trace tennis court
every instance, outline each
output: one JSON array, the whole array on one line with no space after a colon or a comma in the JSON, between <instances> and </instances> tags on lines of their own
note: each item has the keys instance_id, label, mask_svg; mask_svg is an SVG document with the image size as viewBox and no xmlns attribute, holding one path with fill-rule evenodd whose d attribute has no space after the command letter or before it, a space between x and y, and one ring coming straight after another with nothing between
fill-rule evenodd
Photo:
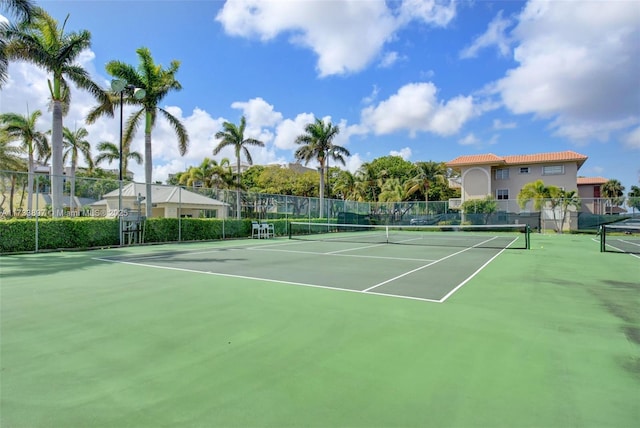
<instances>
[{"instance_id":1,"label":"tennis court","mask_svg":"<svg viewBox=\"0 0 640 428\"><path fill-rule=\"evenodd\" d=\"M327 234L324 242L311 234L297 239L251 239L5 256L0 257L1 360L0 425L10 427L306 426L313 427L494 427L535 426L630 427L640 420L637 396L640 385L640 259L633 255L600 251L600 242L593 236L532 234L529 250L523 248L521 235L499 242L505 234L483 232L479 240L445 241L432 232L423 236L417 229L402 234L386 229L383 235L353 231Z\"/></svg>"}]
</instances>

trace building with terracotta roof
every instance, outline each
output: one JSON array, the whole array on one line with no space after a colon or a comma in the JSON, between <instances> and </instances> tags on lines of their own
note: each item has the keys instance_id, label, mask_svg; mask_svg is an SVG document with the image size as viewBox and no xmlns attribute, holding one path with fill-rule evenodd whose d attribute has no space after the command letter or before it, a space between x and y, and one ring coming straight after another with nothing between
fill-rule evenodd
<instances>
[{"instance_id":1,"label":"building with terracotta roof","mask_svg":"<svg viewBox=\"0 0 640 428\"><path fill-rule=\"evenodd\" d=\"M517 196L525 184L541 180L548 186L553 185L568 191L576 191L582 200L591 199L581 210L598 214L599 205L592 198L600 198L599 188L608 180L600 177L590 178L578 177L578 172L589 157L573 151L556 152L522 155L500 156L491 153L485 154L460 156L446 163L447 166L460 174L461 199L450 201L450 207L455 207L468 200L485 198L489 194L499 201L499 210L509 212L535 212L531 202L522 210L517 203ZM542 211L543 220L552 217L553 213ZM575 214L570 221L570 227L575 228Z\"/></svg>"}]
</instances>

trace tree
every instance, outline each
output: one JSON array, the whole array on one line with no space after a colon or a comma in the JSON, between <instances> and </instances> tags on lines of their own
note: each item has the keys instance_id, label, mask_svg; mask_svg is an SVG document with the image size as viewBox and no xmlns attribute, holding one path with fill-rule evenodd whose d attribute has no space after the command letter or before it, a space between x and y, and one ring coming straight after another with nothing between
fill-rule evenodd
<instances>
[{"instance_id":1,"label":"tree","mask_svg":"<svg viewBox=\"0 0 640 428\"><path fill-rule=\"evenodd\" d=\"M357 181L356 176L349 171L344 170L340 170L337 175L336 182L334 188L334 192L338 195L344 200L357 200L359 196L357 190Z\"/></svg>"},{"instance_id":2,"label":"tree","mask_svg":"<svg viewBox=\"0 0 640 428\"><path fill-rule=\"evenodd\" d=\"M93 162L97 165L105 161L110 164L115 161L119 161L120 157L120 150L118 145L107 141L104 141L99 143L97 147L100 152ZM128 165L129 160L133 160L138 164L142 164L143 159L141 154L136 151L130 152L130 144L124 145L123 143L122 164L122 168L124 175L123 177L126 181L127 177Z\"/></svg>"},{"instance_id":3,"label":"tree","mask_svg":"<svg viewBox=\"0 0 640 428\"><path fill-rule=\"evenodd\" d=\"M426 207L426 212L428 213L429 190L434 185L448 186L447 177L447 169L445 164L442 162L427 161L429 162L416 162L415 167L417 170L417 174L408 180L409 189L408 191L409 195L413 194L417 192L424 195Z\"/></svg>"},{"instance_id":4,"label":"tree","mask_svg":"<svg viewBox=\"0 0 640 428\"><path fill-rule=\"evenodd\" d=\"M628 202L629 206L633 208L634 212L636 210L640 210L640 187L633 185L631 187L631 191L627 194L628 198Z\"/></svg>"},{"instance_id":5,"label":"tree","mask_svg":"<svg viewBox=\"0 0 640 428\"><path fill-rule=\"evenodd\" d=\"M33 18L35 7L31 0L0 0L0 6L5 6L7 10L23 22L29 23ZM8 78L8 59L5 51L6 45L6 40L5 36L9 26L7 22L0 20L0 89Z\"/></svg>"},{"instance_id":6,"label":"tree","mask_svg":"<svg viewBox=\"0 0 640 428\"><path fill-rule=\"evenodd\" d=\"M465 215L465 216L472 215L472 218L477 217L478 214L482 219L482 224L487 224L489 219L491 215L497 211L498 206L497 202L493 196L489 195L482 199L475 199L467 200L461 204L461 208Z\"/></svg>"},{"instance_id":7,"label":"tree","mask_svg":"<svg viewBox=\"0 0 640 428\"><path fill-rule=\"evenodd\" d=\"M562 233L565 222L571 206L579 208L581 204L581 200L576 191L567 191L555 186L546 187L548 195L548 202L552 211L555 226L555 231L558 233Z\"/></svg>"},{"instance_id":8,"label":"tree","mask_svg":"<svg viewBox=\"0 0 640 428\"><path fill-rule=\"evenodd\" d=\"M248 164L252 165L253 161L248 146L253 146L264 147L264 142L253 138L245 138L244 134L246 126L246 118L242 115L239 127L229 122L223 122L223 131L219 131L215 134L215 138L221 140L217 146L213 149L213 155L219 154L222 149L226 147L231 147L234 149L237 163L236 175L237 179L236 199L237 219L241 219L241 205L240 201L241 179L241 155L244 154Z\"/></svg>"},{"instance_id":9,"label":"tree","mask_svg":"<svg viewBox=\"0 0 640 428\"><path fill-rule=\"evenodd\" d=\"M0 182L0 188L2 195L2 199L0 202L0 217L5 215L4 205L6 198L5 192L6 186L5 176L9 178L9 208L8 212L11 217L14 213L13 202L18 172L27 168L23 160L20 155L24 152L21 147L13 145L14 140L10 138L4 130L0 127L0 175L2 179Z\"/></svg>"},{"instance_id":10,"label":"tree","mask_svg":"<svg viewBox=\"0 0 640 428\"><path fill-rule=\"evenodd\" d=\"M108 62L105 68L108 73L115 78L123 80L134 86L145 90L145 96L139 100L134 97L122 97L123 104L132 105L139 108L130 115L126 122L123 138L123 147L129 146L140 124L144 119L145 139L145 150L144 155L145 169L146 197L145 204L147 217L152 217L152 196L151 192L153 167L152 158L152 131L156 123L158 114L165 118L176 134L179 152L181 156L185 154L188 148L189 138L185 126L172 114L159 106L162 100L173 90L177 91L182 89L180 82L175 77L180 65L180 61L172 60L169 68L165 69L160 65L156 65L148 48L142 47L136 50L140 62L137 69L130 65L116 60ZM119 105L120 99L120 94L111 93L110 96L104 98L101 104L91 110L87 118L87 123L92 123L99 117L103 115L114 116L115 106Z\"/></svg>"},{"instance_id":11,"label":"tree","mask_svg":"<svg viewBox=\"0 0 640 428\"><path fill-rule=\"evenodd\" d=\"M179 183L194 187L199 184L202 188L226 188L232 181L232 173L230 167L230 162L228 158L223 158L220 163L209 158L205 158L203 162L199 166L190 167L186 172L180 176Z\"/></svg>"},{"instance_id":12,"label":"tree","mask_svg":"<svg viewBox=\"0 0 640 428\"><path fill-rule=\"evenodd\" d=\"M330 157L344 164L344 156L350 156L349 151L345 148L332 143L333 139L338 135L340 131L339 127L334 125L330 122L326 123L321 119L316 118L314 122L306 125L304 134L300 135L296 138L295 143L301 145L294 153L295 158L299 161L304 161L306 166L312 160L317 161L320 165L319 169L320 177L319 193L320 204L319 217L323 218L324 198L324 169L327 159Z\"/></svg>"},{"instance_id":13,"label":"tree","mask_svg":"<svg viewBox=\"0 0 640 428\"><path fill-rule=\"evenodd\" d=\"M64 126L63 131L63 144L66 149L63 155L63 162L70 161L70 190L69 207L71 211L74 211L75 199L75 188L76 170L80 155L82 155L91 170L93 167L93 161L91 157L91 144L85 139L88 135L88 131L82 127L74 131L70 130Z\"/></svg>"},{"instance_id":14,"label":"tree","mask_svg":"<svg viewBox=\"0 0 640 428\"><path fill-rule=\"evenodd\" d=\"M615 179L609 179L606 183L602 185L601 192L602 196L607 200L607 205L609 208L609 213L611 214L613 210L611 209L615 206L619 206L624 200L624 193L625 187L621 184L619 180Z\"/></svg>"},{"instance_id":15,"label":"tree","mask_svg":"<svg viewBox=\"0 0 640 428\"><path fill-rule=\"evenodd\" d=\"M12 59L29 61L51 73L52 78L48 80L52 106L51 155L51 189L53 217L62 216L63 166L62 154L63 148L63 116L68 110L71 97L69 81L73 82L77 87L88 91L99 100L103 100L107 97L102 89L90 79L88 72L76 63L81 52L90 47L91 35L87 30L65 33L65 26L69 15L60 28L58 22L41 9L37 7L33 21L10 27L5 31L7 42L5 48L7 58Z\"/></svg>"},{"instance_id":16,"label":"tree","mask_svg":"<svg viewBox=\"0 0 640 428\"><path fill-rule=\"evenodd\" d=\"M542 180L539 180L525 184L517 196L518 203L521 209L524 209L527 204L531 201L533 201L534 210L541 211L544 205L549 197L549 193L548 189Z\"/></svg>"},{"instance_id":17,"label":"tree","mask_svg":"<svg viewBox=\"0 0 640 428\"><path fill-rule=\"evenodd\" d=\"M49 144L45 133L37 130L35 125L42 114L40 110L36 110L30 115L24 116L14 113L7 113L0 115L0 123L7 138L20 141L23 149L27 153L28 159L28 172L27 187L28 191L27 210L27 216L31 217L33 211L32 207L33 199L35 160L46 156L49 150Z\"/></svg>"}]
</instances>

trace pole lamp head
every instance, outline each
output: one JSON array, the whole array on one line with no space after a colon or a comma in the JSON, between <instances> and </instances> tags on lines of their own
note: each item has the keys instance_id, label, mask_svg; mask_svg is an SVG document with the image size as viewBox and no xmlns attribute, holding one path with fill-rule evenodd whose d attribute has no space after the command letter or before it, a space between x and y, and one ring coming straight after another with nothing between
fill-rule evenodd
<instances>
[{"instance_id":1,"label":"pole lamp head","mask_svg":"<svg viewBox=\"0 0 640 428\"><path fill-rule=\"evenodd\" d=\"M123 91L127 85L127 82L123 80L119 79L113 79L111 82L111 88L114 92L119 93Z\"/></svg>"},{"instance_id":2,"label":"pole lamp head","mask_svg":"<svg viewBox=\"0 0 640 428\"><path fill-rule=\"evenodd\" d=\"M146 94L146 92L144 89L135 87L133 90L133 96L136 100L140 100L144 98Z\"/></svg>"}]
</instances>

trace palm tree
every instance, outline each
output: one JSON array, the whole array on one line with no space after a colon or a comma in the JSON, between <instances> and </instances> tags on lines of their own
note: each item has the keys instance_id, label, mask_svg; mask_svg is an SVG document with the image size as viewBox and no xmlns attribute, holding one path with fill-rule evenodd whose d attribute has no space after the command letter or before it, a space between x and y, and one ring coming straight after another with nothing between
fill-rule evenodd
<instances>
[{"instance_id":1,"label":"palm tree","mask_svg":"<svg viewBox=\"0 0 640 428\"><path fill-rule=\"evenodd\" d=\"M399 202L407 200L410 195L409 190L411 189L405 184L403 184L399 178L391 178L386 180L382 187L379 197L379 202Z\"/></svg>"},{"instance_id":2,"label":"palm tree","mask_svg":"<svg viewBox=\"0 0 640 428\"><path fill-rule=\"evenodd\" d=\"M97 165L105 161L110 164L115 161L119 161L120 157L120 151L119 146L110 142L104 141L99 143L97 147L100 152L93 161ZM124 179L127 179L128 160L132 160L141 165L143 161L142 155L136 151L130 152L130 145L123 145L122 164L122 169L124 173Z\"/></svg>"},{"instance_id":3,"label":"palm tree","mask_svg":"<svg viewBox=\"0 0 640 428\"><path fill-rule=\"evenodd\" d=\"M63 115L67 112L71 96L68 79L81 89L87 90L99 100L104 100L106 95L102 89L90 79L88 72L76 63L81 52L90 47L92 35L87 30L65 33L66 18L62 26L42 9L37 8L32 22L9 27L5 32L7 41L5 48L7 58L12 59L29 61L51 73L53 77L48 81L52 104L51 159L51 189L53 216L58 217L62 215L63 169Z\"/></svg>"},{"instance_id":4,"label":"palm tree","mask_svg":"<svg viewBox=\"0 0 640 428\"><path fill-rule=\"evenodd\" d=\"M206 157L200 165L191 167L178 178L178 183L194 187L198 184L205 188L222 187L226 187L233 182L233 175L230 166L230 162L228 158L223 158L220 163L215 160Z\"/></svg>"},{"instance_id":5,"label":"palm tree","mask_svg":"<svg viewBox=\"0 0 640 428\"><path fill-rule=\"evenodd\" d=\"M529 202L533 200L533 206L536 211L541 211L546 202L549 197L549 190L541 179L536 181L525 184L517 196L519 206L523 209Z\"/></svg>"},{"instance_id":6,"label":"palm tree","mask_svg":"<svg viewBox=\"0 0 640 428\"><path fill-rule=\"evenodd\" d=\"M357 181L355 175L349 171L344 170L340 170L338 174L334 188L334 192L342 197L342 199L349 200L347 199L358 200Z\"/></svg>"},{"instance_id":7,"label":"palm tree","mask_svg":"<svg viewBox=\"0 0 640 428\"><path fill-rule=\"evenodd\" d=\"M158 112L165 118L173 129L177 137L179 152L181 156L186 153L189 141L188 133L184 125L168 111L158 106L171 90L177 91L182 89L181 84L175 77L180 65L179 61L173 60L168 68L164 69L161 65L156 65L148 48L142 47L136 50L140 63L137 68L120 61L110 61L106 66L107 72L116 78L124 80L135 87L145 89L145 96L139 100L132 97L123 98L123 103L140 107L140 109L133 112L127 121L123 137L123 146L129 146L140 123L144 117L145 140L145 151L144 155L145 167L146 198L145 202L147 219L152 216L152 196L151 192L153 167L152 160L152 131L156 123ZM119 94L112 93L90 112L87 118L87 123L92 123L99 117L105 114L113 118L115 107L120 101Z\"/></svg>"},{"instance_id":8,"label":"palm tree","mask_svg":"<svg viewBox=\"0 0 640 428\"><path fill-rule=\"evenodd\" d=\"M21 21L29 23L33 18L35 7L31 0L0 0L0 6L4 7L8 10ZM8 59L5 52L6 42L5 33L9 27L6 21L0 20L0 89L8 78Z\"/></svg>"},{"instance_id":9,"label":"palm tree","mask_svg":"<svg viewBox=\"0 0 640 428\"><path fill-rule=\"evenodd\" d=\"M429 162L416 162L417 174L409 180L409 195L419 192L423 192L425 199L425 210L428 215L429 190L432 184L447 185L447 174L446 165L441 162L427 161Z\"/></svg>"},{"instance_id":10,"label":"palm tree","mask_svg":"<svg viewBox=\"0 0 640 428\"><path fill-rule=\"evenodd\" d=\"M71 211L74 211L75 198L75 181L76 169L78 164L79 156L82 155L87 163L90 169L93 168L93 161L91 157L91 148L90 143L86 139L88 132L86 129L81 127L74 132L65 127L63 129L63 144L66 149L63 155L63 161L71 160L70 161L71 170L70 168L70 200L69 207Z\"/></svg>"},{"instance_id":11,"label":"palm tree","mask_svg":"<svg viewBox=\"0 0 640 428\"><path fill-rule=\"evenodd\" d=\"M15 172L27 169L24 161L20 155L24 152L21 147L13 145L14 140L0 127L0 176L2 176L0 183L0 188L2 195L2 199L0 202L0 213L4 213L4 203L6 199L5 191L6 187L5 177L8 177L10 182L9 209L8 211L10 216L14 215L13 203L18 172Z\"/></svg>"},{"instance_id":12,"label":"palm tree","mask_svg":"<svg viewBox=\"0 0 640 428\"><path fill-rule=\"evenodd\" d=\"M247 146L253 146L264 147L264 142L256 139L243 137L246 126L246 118L242 115L239 127L229 122L223 122L223 131L219 131L215 134L215 138L221 140L217 146L213 149L213 155L219 154L222 149L228 146L234 148L237 165L236 175L237 179L236 188L236 197L237 219L241 219L240 189L241 191L241 155L243 152L249 165L253 163L252 158Z\"/></svg>"},{"instance_id":13,"label":"palm tree","mask_svg":"<svg viewBox=\"0 0 640 428\"><path fill-rule=\"evenodd\" d=\"M632 184L630 192L627 194L628 198L628 203L630 207L632 207L633 212L635 212L635 210L640 210L640 187L633 185Z\"/></svg>"},{"instance_id":14,"label":"palm tree","mask_svg":"<svg viewBox=\"0 0 640 428\"><path fill-rule=\"evenodd\" d=\"M21 142L23 150L27 153L28 159L28 172L27 187L28 191L27 212L27 216L31 218L32 210L32 204L34 185L34 173L36 157L39 159L46 156L49 149L49 145L45 133L37 130L35 125L42 114L40 110L36 110L30 116L24 116L14 113L7 113L0 115L0 123L4 132L9 139L18 140Z\"/></svg>"},{"instance_id":15,"label":"palm tree","mask_svg":"<svg viewBox=\"0 0 640 428\"><path fill-rule=\"evenodd\" d=\"M320 181L319 192L320 206L319 217L323 218L324 194L324 169L327 159L332 158L345 165L344 156L350 156L349 151L343 147L332 144L333 139L339 134L340 130L338 126L334 126L331 122L326 123L321 119L316 118L315 122L305 125L305 133L297 137L295 143L303 145L296 150L294 156L299 161L304 161L306 166L311 160L316 160L319 164Z\"/></svg>"},{"instance_id":16,"label":"palm tree","mask_svg":"<svg viewBox=\"0 0 640 428\"><path fill-rule=\"evenodd\" d=\"M612 214L612 208L619 205L623 202L624 196L624 192L625 188L618 179L609 179L606 183L602 185L601 192L603 197L607 200L607 204L609 207L609 213Z\"/></svg>"},{"instance_id":17,"label":"palm tree","mask_svg":"<svg viewBox=\"0 0 640 428\"><path fill-rule=\"evenodd\" d=\"M356 172L355 176L357 181L357 192L359 196L358 201L367 201L376 202L379 186L382 181L377 175L376 171L371 162L364 162Z\"/></svg>"}]
</instances>

